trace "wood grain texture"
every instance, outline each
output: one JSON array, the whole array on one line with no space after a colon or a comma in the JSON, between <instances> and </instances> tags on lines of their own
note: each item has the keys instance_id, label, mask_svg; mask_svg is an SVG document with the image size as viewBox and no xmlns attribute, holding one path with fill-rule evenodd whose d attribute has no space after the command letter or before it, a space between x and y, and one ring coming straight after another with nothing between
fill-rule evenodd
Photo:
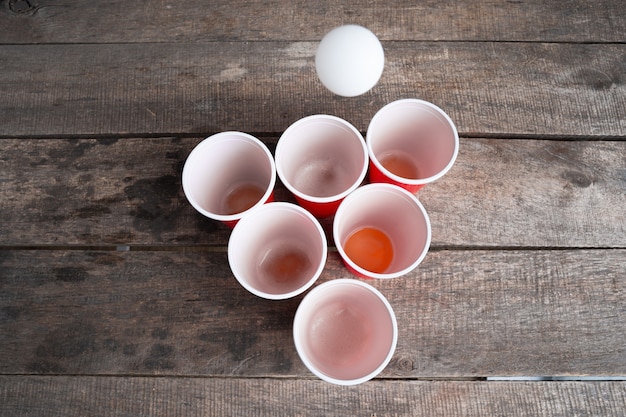
<instances>
[{"instance_id":1,"label":"wood grain texture","mask_svg":"<svg viewBox=\"0 0 626 417\"><path fill-rule=\"evenodd\" d=\"M228 228L197 213L186 200L181 185L182 168L189 153L201 138L123 139L30 139L0 140L0 217L0 246L72 245L210 245L225 246L230 232ZM418 193L431 218L434 247L587 247L626 248L626 211L619 209L626 206L626 141L558 141L471 139L463 138L456 164L447 175ZM276 189L276 199L281 202L294 200L280 184ZM332 218L322 222L332 245ZM270 149L274 149L277 137L263 137Z\"/></svg>"},{"instance_id":2,"label":"wood grain texture","mask_svg":"<svg viewBox=\"0 0 626 417\"><path fill-rule=\"evenodd\" d=\"M452 0L428 1L395 1L391 4L383 1L299 1L281 2L240 0L232 1L220 0L209 3L198 0L171 2L159 0L145 1L138 7L129 7L126 1L87 2L68 0L61 3L51 0L3 0L0 6L0 43L68 43L81 42L94 43L241 40L318 40L333 27L349 23L360 24L369 28L384 40L483 40L593 42L624 42L626 29L626 17L622 2L615 0L583 1L502 1L487 0L460 2Z\"/></svg>"},{"instance_id":3,"label":"wood grain texture","mask_svg":"<svg viewBox=\"0 0 626 417\"><path fill-rule=\"evenodd\" d=\"M477 381L487 376L624 376L626 365L626 10L622 0L515 1L477 0L270 2L266 0L105 1L0 0L0 415L15 416L309 416L623 416L626 405L626 382L511 382ZM302 116L323 112L345 118L364 133L375 111L389 102L407 96L435 102L451 116L462 135L460 156L450 173L418 194L431 216L434 243L424 262L408 276L388 281L368 281L389 298L399 321L399 342L392 361L377 379L356 387L338 387L318 381L302 364L292 343L292 318L303 296L275 303L248 294L233 278L227 259L228 228L199 216L185 200L179 179L186 156L203 137L223 130L240 130L259 136L273 149L281 132ZM379 84L356 99L334 96L319 83L313 63L318 41L333 27L348 23L365 25L382 39L387 65ZM333 248L319 282L349 275ZM276 189L278 200L293 200L280 184ZM322 221L330 241L331 218Z\"/></svg>"},{"instance_id":4,"label":"wood grain texture","mask_svg":"<svg viewBox=\"0 0 626 417\"><path fill-rule=\"evenodd\" d=\"M3 150L0 160L3 183L0 208L5 220L0 227L4 245L50 244L55 245L80 244L118 244L122 245L143 243L226 244L228 237L228 228L197 214L184 196L181 182L182 168L187 156L199 140L162 139L132 139L128 141L106 140L2 140L0 146Z\"/></svg>"},{"instance_id":5,"label":"wood grain texture","mask_svg":"<svg viewBox=\"0 0 626 417\"><path fill-rule=\"evenodd\" d=\"M373 381L357 387L340 387L312 380L239 379L126 378L4 376L0 378L0 413L17 417L50 416L76 417L85 415L114 416L271 416L283 415L296 416L345 416L388 417L425 415L436 417L529 416L588 416L621 417L626 403L626 383L541 382L519 383L504 382L494 383L477 382Z\"/></svg>"},{"instance_id":6,"label":"wood grain texture","mask_svg":"<svg viewBox=\"0 0 626 417\"><path fill-rule=\"evenodd\" d=\"M3 76L0 80L0 137L84 135L138 135L203 134L225 130L240 130L252 133L270 132L278 134L299 118L316 113L330 113L346 119L364 132L377 109L391 101L409 97L423 98L436 104L450 114L460 132L474 136L484 134L505 136L518 135L577 137L626 137L626 47L622 44L566 44L479 42L385 42L386 66L379 84L371 91L357 98L344 98L333 95L320 84L314 69L315 42L235 42L134 44L12 45L0 46Z\"/></svg>"},{"instance_id":7,"label":"wood grain texture","mask_svg":"<svg viewBox=\"0 0 626 417\"><path fill-rule=\"evenodd\" d=\"M0 370L0 374L249 376L313 377L299 359L292 342L292 320L302 296L279 302L261 299L245 291L231 275L225 251L0 251ZM626 351L624 343L626 304L626 250L559 250L555 251L432 251L415 271L400 279L368 281L387 297L395 311L399 328L398 346L392 361L380 376L398 378L446 378L495 376L626 375ZM331 253L319 282L350 276L335 251Z\"/></svg>"},{"instance_id":8,"label":"wood grain texture","mask_svg":"<svg viewBox=\"0 0 626 417\"><path fill-rule=\"evenodd\" d=\"M626 247L626 182L626 142L589 142L514 140L478 140L462 139L458 159L451 171L439 181L424 188L418 195L431 217L434 241L438 244L456 246L509 246L563 247L567 246L590 247Z\"/></svg>"}]
</instances>

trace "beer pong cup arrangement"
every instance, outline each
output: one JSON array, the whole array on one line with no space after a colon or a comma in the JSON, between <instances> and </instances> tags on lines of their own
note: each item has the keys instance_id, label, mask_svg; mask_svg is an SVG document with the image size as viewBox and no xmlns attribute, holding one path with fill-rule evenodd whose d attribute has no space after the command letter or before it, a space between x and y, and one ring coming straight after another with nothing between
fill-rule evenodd
<instances>
[{"instance_id":1,"label":"beer pong cup arrangement","mask_svg":"<svg viewBox=\"0 0 626 417\"><path fill-rule=\"evenodd\" d=\"M369 178L371 182L382 182L395 184L414 193L426 185L442 177L452 167L458 154L459 140L458 133L454 124L447 114L434 104L418 99L405 99L392 102L380 109L371 120L366 135L367 144L370 161L370 171Z\"/></svg>"},{"instance_id":2,"label":"beer pong cup arrangement","mask_svg":"<svg viewBox=\"0 0 626 417\"><path fill-rule=\"evenodd\" d=\"M327 241L323 230L319 223L308 211L294 204L278 202L271 202L256 209L253 215L244 217L235 226L229 239L228 256L230 267L235 277L243 287L257 296L269 299L284 299L298 295L310 287L320 275L325 265L327 254Z\"/></svg>"},{"instance_id":3,"label":"beer pong cup arrangement","mask_svg":"<svg viewBox=\"0 0 626 417\"><path fill-rule=\"evenodd\" d=\"M264 144L256 138L248 134L240 132L222 132L207 138L194 148L188 157L183 169L182 182L184 193L191 205L199 212L209 218L221 221L232 228L251 209L273 200L273 192L276 180L276 172L274 160L270 152Z\"/></svg>"},{"instance_id":4,"label":"beer pong cup arrangement","mask_svg":"<svg viewBox=\"0 0 626 417\"><path fill-rule=\"evenodd\" d=\"M334 214L340 202L360 185L366 176L368 164L368 158L364 140L358 130L345 120L329 115L314 115L299 120L287 128L278 141L275 157L278 176L285 186L294 196L298 203L317 217L327 217Z\"/></svg>"},{"instance_id":5,"label":"beer pong cup arrangement","mask_svg":"<svg viewBox=\"0 0 626 417\"><path fill-rule=\"evenodd\" d=\"M293 336L297 352L307 368L322 380L341 385L355 385L369 380L382 371L389 362L395 350L398 332L395 314L387 299L377 290L364 282L352 279L336 279L319 285L308 293L301 302L295 315L293 326Z\"/></svg>"},{"instance_id":6,"label":"beer pong cup arrangement","mask_svg":"<svg viewBox=\"0 0 626 417\"><path fill-rule=\"evenodd\" d=\"M372 279L398 278L415 269L425 258L431 244L431 228L429 216L415 194L423 186L441 177L451 168L457 156L459 140L456 128L448 116L433 104L418 99L406 99L390 103L379 110L370 122L365 140L353 125L335 116L315 115L302 118L289 126L279 138L274 159L264 143L243 132L222 132L203 140L191 152L183 168L182 181L185 195L193 207L206 217L220 221L232 228L228 246L229 265L237 281L252 294L269 300L280 300L300 295L312 287L323 271L327 258L327 239L318 219L334 215L332 235L338 252L346 268L357 277ZM324 381L342 385L353 385L367 381L381 372L389 362L395 350L398 330L395 315L387 299L370 284L354 279L341 278L322 283L304 296L294 317L293 336L297 352L308 369ZM274 202L273 192L277 175L298 203ZM369 184L363 185L369 167Z\"/></svg>"}]
</instances>

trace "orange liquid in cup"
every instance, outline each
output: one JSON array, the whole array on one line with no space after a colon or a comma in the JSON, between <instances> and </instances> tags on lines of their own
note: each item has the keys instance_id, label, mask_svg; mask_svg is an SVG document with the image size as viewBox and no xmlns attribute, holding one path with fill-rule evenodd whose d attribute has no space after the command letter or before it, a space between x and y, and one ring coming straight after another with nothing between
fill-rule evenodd
<instances>
[{"instance_id":1,"label":"orange liquid in cup","mask_svg":"<svg viewBox=\"0 0 626 417\"><path fill-rule=\"evenodd\" d=\"M257 185L255 184L246 183L234 188L226 197L223 203L223 210L224 214L229 215L240 213L252 207L263 197L265 190Z\"/></svg>"},{"instance_id":2,"label":"orange liquid in cup","mask_svg":"<svg viewBox=\"0 0 626 417\"><path fill-rule=\"evenodd\" d=\"M376 273L384 273L392 262L394 254L392 242L386 234L378 229L370 227L364 227L356 231L349 236L344 245L344 249L346 254L352 261L365 270Z\"/></svg>"},{"instance_id":3,"label":"orange liquid in cup","mask_svg":"<svg viewBox=\"0 0 626 417\"><path fill-rule=\"evenodd\" d=\"M293 290L306 282L311 277L313 265L308 255L299 249L295 248L286 247L270 250L261 262L259 266L261 275L266 284L271 291L278 292L287 292Z\"/></svg>"},{"instance_id":4,"label":"orange liquid in cup","mask_svg":"<svg viewBox=\"0 0 626 417\"><path fill-rule=\"evenodd\" d=\"M415 179L419 178L418 170L415 164L410 157L398 152L391 153L388 153L382 156L380 160L381 165L390 172L398 176L409 179Z\"/></svg>"}]
</instances>

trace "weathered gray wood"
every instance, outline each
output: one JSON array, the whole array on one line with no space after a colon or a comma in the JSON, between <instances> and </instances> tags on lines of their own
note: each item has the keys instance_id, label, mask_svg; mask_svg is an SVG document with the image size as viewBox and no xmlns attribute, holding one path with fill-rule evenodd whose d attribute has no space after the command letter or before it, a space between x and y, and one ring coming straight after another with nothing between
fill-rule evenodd
<instances>
[{"instance_id":1,"label":"weathered gray wood","mask_svg":"<svg viewBox=\"0 0 626 417\"><path fill-rule=\"evenodd\" d=\"M385 42L386 66L379 84L363 96L348 99L335 96L321 85L314 70L315 42L213 42L177 44L0 45L1 76L0 81L0 136L133 135L203 134L225 130L280 133L300 117L316 113L330 113L346 119L364 132L375 111L389 102L400 98L417 97L432 101L448 112L461 132L467 134L603 137L626 138L626 47L622 44L601 45L479 42L444 43L430 42Z\"/></svg>"},{"instance_id":2,"label":"weathered gray wood","mask_svg":"<svg viewBox=\"0 0 626 417\"><path fill-rule=\"evenodd\" d=\"M126 251L0 251L0 368L0 374L212 375L313 377L298 358L292 340L292 319L302 296L283 301L269 301L253 296L239 285L230 272L225 251ZM432 251L414 273L394 280L368 281L387 296L395 311L399 327L398 347L391 362L380 376L404 378L554 375L626 375L626 272L626 250L559 250L555 251ZM320 282L349 275L335 252L331 252Z\"/></svg>"},{"instance_id":3,"label":"weathered gray wood","mask_svg":"<svg viewBox=\"0 0 626 417\"><path fill-rule=\"evenodd\" d=\"M352 2L183 1L99 2L35 0L0 0L0 416L324 415L533 416L623 416L626 405L626 382L474 382L475 377L539 375L626 375L626 140L626 9L621 0L440 1ZM290 123L310 113L329 113L345 118L364 132L373 114L385 103L405 96L429 99L449 113L464 136L457 164L448 175L418 194L431 214L434 247L418 270L400 279L369 282L386 294L397 313L401 336L393 360L378 378L355 388L336 387L316 380L300 361L291 342L291 320L301 298L274 303L254 297L238 285L229 271L225 247L230 230L195 213L181 194L180 175L185 157L202 136L225 129L242 130L262 137L270 146ZM313 63L317 43L330 28L354 22L371 28L383 41L387 66L379 84L364 96L348 99L333 96L318 82ZM333 250L320 282L349 275ZM278 199L291 199L279 185Z\"/></svg>"},{"instance_id":4,"label":"weathered gray wood","mask_svg":"<svg viewBox=\"0 0 626 417\"><path fill-rule=\"evenodd\" d=\"M287 415L292 416L409 416L426 415L434 417L534 416L585 416L622 417L626 401L626 382L526 382L372 381L356 387L340 387L314 380L242 379L225 378L211 379L86 377L54 377L0 376L0 413L17 417L50 416L77 417L86 415L111 416L267 416Z\"/></svg>"},{"instance_id":5,"label":"weathered gray wood","mask_svg":"<svg viewBox=\"0 0 626 417\"><path fill-rule=\"evenodd\" d=\"M128 141L106 140L0 140L0 176L2 183L0 190L0 210L3 220L0 224L0 240L3 245L28 245L107 244L111 245L179 243L226 244L228 237L228 229L216 222L199 215L186 200L181 185L182 168L188 154L199 141L195 139L132 139Z\"/></svg>"},{"instance_id":6,"label":"weathered gray wood","mask_svg":"<svg viewBox=\"0 0 626 417\"><path fill-rule=\"evenodd\" d=\"M30 139L0 140L0 246L73 245L226 245L229 234L228 228L197 213L184 197L180 180L183 166L188 154L201 139L193 138L82 140ZM521 140L469 139L463 138L456 164L448 174L418 194L430 215L433 231L433 246L491 247L585 247L626 248L626 170L626 141L586 141L580 142ZM294 201L280 184L275 195L278 201ZM332 218L323 222L331 242ZM272 150L277 137L263 137Z\"/></svg>"},{"instance_id":7,"label":"weathered gray wood","mask_svg":"<svg viewBox=\"0 0 626 417\"><path fill-rule=\"evenodd\" d=\"M430 214L435 244L465 246L606 247L626 248L626 142L588 142L513 140L476 140L462 139L457 163L446 176L419 192L418 196Z\"/></svg>"},{"instance_id":8,"label":"weathered gray wood","mask_svg":"<svg viewBox=\"0 0 626 417\"><path fill-rule=\"evenodd\" d=\"M624 42L626 30L626 15L620 0L576 1L513 1L505 2L490 0L463 2L451 0L427 1L361 1L341 2L324 0L314 2L302 1L276 2L243 0L231 1L221 0L208 3L200 0L179 2L145 1L138 7L131 7L123 0L100 2L37 0L6 0L0 3L0 43L137 42L250 40L309 40L321 38L329 29L342 24L355 23L368 27L383 39L402 40L489 40L591 42Z\"/></svg>"}]
</instances>

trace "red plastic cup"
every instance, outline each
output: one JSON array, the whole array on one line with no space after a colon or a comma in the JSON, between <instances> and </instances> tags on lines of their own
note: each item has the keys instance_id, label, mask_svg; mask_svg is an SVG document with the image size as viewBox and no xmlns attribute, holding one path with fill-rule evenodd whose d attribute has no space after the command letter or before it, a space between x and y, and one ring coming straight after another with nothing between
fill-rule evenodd
<instances>
[{"instance_id":1,"label":"red plastic cup","mask_svg":"<svg viewBox=\"0 0 626 417\"><path fill-rule=\"evenodd\" d=\"M367 130L366 139L370 161L369 181L375 183L382 182L394 184L415 193L427 184L441 178L453 165L458 154L459 142L458 132L453 122L447 114L434 104L418 99L404 99L389 103L378 111L372 119Z\"/></svg>"},{"instance_id":2,"label":"red plastic cup","mask_svg":"<svg viewBox=\"0 0 626 417\"><path fill-rule=\"evenodd\" d=\"M333 228L334 243L347 269L358 277L383 279L399 277L415 269L425 257L429 249L431 240L431 225L426 211L417 198L406 190L395 185L382 183L364 185L346 197L338 209L334 219Z\"/></svg>"},{"instance_id":3,"label":"red plastic cup","mask_svg":"<svg viewBox=\"0 0 626 417\"><path fill-rule=\"evenodd\" d=\"M194 148L188 157L183 168L182 179L183 188L186 198L195 209L206 217L223 222L231 228L252 209L273 200L273 193L276 180L276 172L274 160L269 150L260 140L246 133L229 131L218 133L205 139Z\"/></svg>"},{"instance_id":4,"label":"red plastic cup","mask_svg":"<svg viewBox=\"0 0 626 417\"><path fill-rule=\"evenodd\" d=\"M370 285L354 279L336 279L319 285L308 293L301 302L296 312L293 327L294 342L299 356L309 370L324 381L340 385L356 385L372 379L382 371L390 361L395 351L398 334L396 318L391 305L381 293Z\"/></svg>"},{"instance_id":5,"label":"red plastic cup","mask_svg":"<svg viewBox=\"0 0 626 417\"><path fill-rule=\"evenodd\" d=\"M260 297L273 300L290 298L300 294L313 285L323 270L327 255L327 242L323 229L317 220L305 209L294 204L281 202L271 202L253 210L236 224L229 239L228 252L229 264L236 279L245 289Z\"/></svg>"},{"instance_id":6,"label":"red plastic cup","mask_svg":"<svg viewBox=\"0 0 626 417\"><path fill-rule=\"evenodd\" d=\"M277 173L284 185L295 197L298 203L320 219L334 214L342 200L362 183L367 173L368 157L364 139L357 129L345 120L329 115L312 115L299 120L289 126L279 139L275 154Z\"/></svg>"}]
</instances>

